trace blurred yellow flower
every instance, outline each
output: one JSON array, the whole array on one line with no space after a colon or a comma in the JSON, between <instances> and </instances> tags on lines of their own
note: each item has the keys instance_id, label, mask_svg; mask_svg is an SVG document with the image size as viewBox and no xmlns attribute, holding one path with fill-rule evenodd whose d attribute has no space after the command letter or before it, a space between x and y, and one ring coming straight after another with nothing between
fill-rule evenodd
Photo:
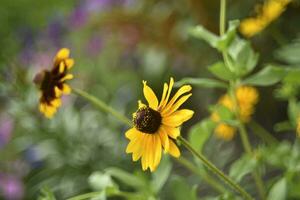
<instances>
[{"instance_id":1,"label":"blurred yellow flower","mask_svg":"<svg viewBox=\"0 0 300 200\"><path fill-rule=\"evenodd\" d=\"M260 32L273 21L277 18L284 12L286 7L291 1L292 0L269 0L264 3L259 10L259 12L256 17L248 18L242 20L239 28L241 33L245 36L247 37L251 37Z\"/></svg>"},{"instance_id":2,"label":"blurred yellow flower","mask_svg":"<svg viewBox=\"0 0 300 200\"><path fill-rule=\"evenodd\" d=\"M57 109L61 104L61 98L62 94L68 94L71 92L71 88L66 84L66 80L69 80L73 78L73 75L68 73L69 69L74 65L74 59L69 58L70 50L66 48L61 48L57 53L55 57L53 66L51 70L44 70L36 75L34 79L34 82L39 85L41 93L39 107L40 112L42 112L47 118L51 118L56 113Z\"/></svg>"},{"instance_id":3,"label":"blurred yellow flower","mask_svg":"<svg viewBox=\"0 0 300 200\"><path fill-rule=\"evenodd\" d=\"M166 152L175 157L180 157L180 152L175 143L176 138L180 135L180 127L182 123L190 119L194 113L192 110L184 109L177 110L192 94L190 92L192 88L190 85L185 85L181 87L169 101L174 81L171 77L169 85L165 82L160 103L153 91L147 84L146 81L143 81L143 89L144 95L149 105L142 104L139 100L139 108L133 115L133 121L134 127L128 130L125 134L130 141L126 149L126 153L132 153L132 158L134 162L141 158L142 169L146 171L149 167L151 172L155 170L160 162L163 148Z\"/></svg>"},{"instance_id":4,"label":"blurred yellow flower","mask_svg":"<svg viewBox=\"0 0 300 200\"><path fill-rule=\"evenodd\" d=\"M251 118L251 116L254 112L255 108L256 103L257 104L259 97L258 91L253 87L249 86L242 86L238 87L235 93L238 106L239 117L242 122L245 123L249 122ZM211 115L211 120L217 123L217 125L215 129L215 133L218 138L221 138L227 141L232 139L234 136L236 132L236 128L223 122L220 122L220 117L218 113L214 111ZM229 110L233 112L234 110L234 104L232 100L228 94L226 94L222 96L218 102L219 105L222 105L229 109Z\"/></svg>"}]
</instances>

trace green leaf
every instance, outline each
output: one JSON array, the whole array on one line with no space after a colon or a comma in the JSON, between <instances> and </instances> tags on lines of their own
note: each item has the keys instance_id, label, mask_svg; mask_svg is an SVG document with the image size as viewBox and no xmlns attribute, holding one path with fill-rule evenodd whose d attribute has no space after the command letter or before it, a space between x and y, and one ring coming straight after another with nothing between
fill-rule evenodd
<instances>
[{"instance_id":1,"label":"green leaf","mask_svg":"<svg viewBox=\"0 0 300 200\"><path fill-rule=\"evenodd\" d=\"M151 184L153 189L155 193L158 193L162 188L166 182L171 172L172 166L171 162L170 161L168 156L164 156L164 157L161 162L158 168L152 175L152 179Z\"/></svg>"},{"instance_id":2,"label":"green leaf","mask_svg":"<svg viewBox=\"0 0 300 200\"><path fill-rule=\"evenodd\" d=\"M294 129L293 125L289 122L291 121L285 121L277 123L274 125L274 130L277 132L290 131Z\"/></svg>"},{"instance_id":3,"label":"green leaf","mask_svg":"<svg viewBox=\"0 0 300 200\"><path fill-rule=\"evenodd\" d=\"M252 47L248 41L242 39L236 38L232 43L229 48L228 52L231 58L234 69L239 76L243 76L251 72L257 64L259 55L253 51Z\"/></svg>"},{"instance_id":4,"label":"green leaf","mask_svg":"<svg viewBox=\"0 0 300 200\"><path fill-rule=\"evenodd\" d=\"M295 100L290 100L288 104L288 113L289 119L291 123L294 126L292 127L296 127L298 116L299 118L300 112L300 102L298 102Z\"/></svg>"},{"instance_id":5,"label":"green leaf","mask_svg":"<svg viewBox=\"0 0 300 200\"><path fill-rule=\"evenodd\" d=\"M113 177L117 179L123 183L134 188L143 188L147 187L147 185L144 181L144 180L139 177L125 171L121 169L113 167L105 169L105 172Z\"/></svg>"},{"instance_id":6,"label":"green leaf","mask_svg":"<svg viewBox=\"0 0 300 200\"><path fill-rule=\"evenodd\" d=\"M174 84L175 87L179 87L185 84L190 84L196 86L207 88L227 88L227 84L223 82L217 80L205 78L192 78L186 77L188 78L184 78Z\"/></svg>"},{"instance_id":7,"label":"green leaf","mask_svg":"<svg viewBox=\"0 0 300 200\"><path fill-rule=\"evenodd\" d=\"M234 20L234 21L229 22L229 27L226 33L221 37L218 36L205 29L204 27L199 25L191 29L189 32L191 35L199 39L201 39L207 42L211 47L215 48L221 52L225 51L233 40L234 40L236 34L236 30L239 24L239 22L238 20Z\"/></svg>"},{"instance_id":8,"label":"green leaf","mask_svg":"<svg viewBox=\"0 0 300 200\"><path fill-rule=\"evenodd\" d=\"M300 41L299 39L294 42L285 46L284 46L275 52L275 57L290 64L300 64L300 56L299 58L300 52Z\"/></svg>"},{"instance_id":9,"label":"green leaf","mask_svg":"<svg viewBox=\"0 0 300 200\"><path fill-rule=\"evenodd\" d=\"M190 30L189 32L193 37L204 40L205 41L211 46L215 48L217 48L218 40L219 42L219 37L216 35L207 30L202 26L201 25L197 25L197 26L191 29Z\"/></svg>"},{"instance_id":10,"label":"green leaf","mask_svg":"<svg viewBox=\"0 0 300 200\"><path fill-rule=\"evenodd\" d=\"M94 172L89 176L88 181L91 186L95 191L104 190L109 187L116 187L116 186L111 177L109 174L105 174L101 172L97 171L98 172Z\"/></svg>"},{"instance_id":11,"label":"green leaf","mask_svg":"<svg viewBox=\"0 0 300 200\"><path fill-rule=\"evenodd\" d=\"M204 145L207 140L213 131L215 125L216 124L209 119L205 119L193 126L192 127L188 133L189 141L193 147L197 150L201 152Z\"/></svg>"},{"instance_id":12,"label":"green leaf","mask_svg":"<svg viewBox=\"0 0 300 200\"><path fill-rule=\"evenodd\" d=\"M37 199L40 200L56 200L55 196L54 195L48 187L43 187L40 192L41 193L38 197Z\"/></svg>"},{"instance_id":13,"label":"green leaf","mask_svg":"<svg viewBox=\"0 0 300 200\"><path fill-rule=\"evenodd\" d=\"M260 71L244 80L243 83L246 84L260 86L267 86L272 85L280 81L286 74L286 70L282 68L270 65L264 68Z\"/></svg>"},{"instance_id":14,"label":"green leaf","mask_svg":"<svg viewBox=\"0 0 300 200\"><path fill-rule=\"evenodd\" d=\"M282 178L275 182L271 188L267 198L267 200L286 200L287 198L287 181L285 177Z\"/></svg>"},{"instance_id":15,"label":"green leaf","mask_svg":"<svg viewBox=\"0 0 300 200\"><path fill-rule=\"evenodd\" d=\"M251 172L256 168L257 164L257 160L247 154L245 155L244 155L239 159L233 163L230 169L229 175L235 180L235 181L240 182L244 176Z\"/></svg>"},{"instance_id":16,"label":"green leaf","mask_svg":"<svg viewBox=\"0 0 300 200\"><path fill-rule=\"evenodd\" d=\"M236 34L237 27L239 26L239 20L234 20L229 22L229 26L228 29L225 34L221 37L217 43L217 46L220 51L224 51L225 50L231 45L232 41L234 41Z\"/></svg>"},{"instance_id":17,"label":"green leaf","mask_svg":"<svg viewBox=\"0 0 300 200\"><path fill-rule=\"evenodd\" d=\"M235 75L230 71L229 70L225 65L223 62L218 62L212 65L213 66L208 67L208 70L217 77L223 80L227 80L225 81L231 80L235 78Z\"/></svg>"},{"instance_id":18,"label":"green leaf","mask_svg":"<svg viewBox=\"0 0 300 200\"><path fill-rule=\"evenodd\" d=\"M172 199L177 200L197 200L197 188L196 186L192 187L186 183L185 179L181 177L175 175L171 180L170 183L172 190Z\"/></svg>"}]
</instances>

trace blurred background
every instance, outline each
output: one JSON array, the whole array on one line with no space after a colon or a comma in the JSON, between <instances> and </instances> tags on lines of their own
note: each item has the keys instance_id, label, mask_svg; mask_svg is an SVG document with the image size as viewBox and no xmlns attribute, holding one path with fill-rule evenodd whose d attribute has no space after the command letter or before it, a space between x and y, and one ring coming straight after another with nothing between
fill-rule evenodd
<instances>
[{"instance_id":1,"label":"blurred background","mask_svg":"<svg viewBox=\"0 0 300 200\"><path fill-rule=\"evenodd\" d=\"M106 176L107 169L118 169L141 180L150 188L149 184L156 184L155 177L148 172L143 173L139 163L132 163L130 155L125 153L127 141L124 136L127 127L121 124L111 116L100 112L84 100L73 95L63 97L63 105L52 120L44 118L38 110L38 90L32 81L35 74L41 70L52 67L52 59L59 48L66 47L71 49L71 55L75 60L75 66L72 70L75 77L70 84L75 87L80 88L98 97L130 118L136 108L138 100L142 98L142 80L147 80L149 84L160 96L163 82L167 82L171 76L178 80L184 77L212 77L205 68L222 57L204 42L189 37L187 30L194 25L201 24L218 35L219 1L203 0L169 1L149 0L105 0L65 1L51 0L44 2L33 0L1 0L0 13L0 152L0 200L37 199L43 192L52 191L58 199L62 199L103 188L102 182L95 181L99 177L127 191L136 190L114 177L118 175ZM251 39L254 49L260 53L260 65L267 63L285 63L274 52L298 38L300 29L300 11L299 2L292 2L282 16L269 26L263 32ZM198 184L197 192L203 195L216 193L180 165L165 157L162 166L161 173L167 175L162 186L156 190L140 189L154 198L158 196L162 199L187 199L184 190L190 192L190 187ZM274 123L286 119L286 102L275 100L273 96L275 87L260 89L261 98L255 117L263 126L272 132ZM196 115L182 128L184 138L190 126L209 115L208 106L215 103L224 91L194 87L193 96L185 106L196 110ZM225 169L239 154L241 145L239 138L229 143L211 137L205 148L205 154L220 167ZM256 5L262 1L247 1L229 0L228 5L228 20L241 19L254 15ZM294 133L276 134L278 139L294 138Z\"/></svg>"}]
</instances>

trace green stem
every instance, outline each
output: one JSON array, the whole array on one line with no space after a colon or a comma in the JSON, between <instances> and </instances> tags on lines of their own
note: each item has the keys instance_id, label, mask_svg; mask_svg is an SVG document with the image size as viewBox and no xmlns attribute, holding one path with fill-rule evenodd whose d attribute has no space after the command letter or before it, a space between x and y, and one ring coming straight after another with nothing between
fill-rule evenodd
<instances>
[{"instance_id":1,"label":"green stem","mask_svg":"<svg viewBox=\"0 0 300 200\"><path fill-rule=\"evenodd\" d=\"M109 113L125 124L129 126L132 126L132 123L128 118L121 114L117 111L111 107L107 105L107 104L96 97L87 93L86 92L79 89L73 88L72 87L73 92L87 100L93 104L102 111Z\"/></svg>"},{"instance_id":2,"label":"green stem","mask_svg":"<svg viewBox=\"0 0 300 200\"><path fill-rule=\"evenodd\" d=\"M188 141L183 138L184 137L179 136L178 139L191 153L201 160L206 167L221 178L221 180L222 180L230 186L242 196L246 199L249 200L253 200L253 198L241 187L232 180L220 170L203 155L197 151L190 145Z\"/></svg>"},{"instance_id":3,"label":"green stem","mask_svg":"<svg viewBox=\"0 0 300 200\"><path fill-rule=\"evenodd\" d=\"M232 99L234 106L234 108L233 108L235 116L239 123L238 127L240 134L243 146L245 150L245 152L251 156L254 156L253 153L251 145L249 141L248 135L244 124L243 123L240 119L239 112L239 108L237 100L235 93L236 89L236 83L232 81L230 85L230 91L229 89L230 94L230 98ZM256 169L256 171L252 173L252 175L259 193L260 197L262 200L266 199L265 194L264 184L262 179L258 171Z\"/></svg>"},{"instance_id":4,"label":"green stem","mask_svg":"<svg viewBox=\"0 0 300 200\"><path fill-rule=\"evenodd\" d=\"M116 196L123 197L127 199L134 199L132 198L138 199L142 199L141 195L136 194L127 192L120 191L116 190L118 191L114 191L111 193L105 194L108 196L106 197L111 197ZM103 193L103 191L99 191L95 192L92 192L84 194L69 198L66 200L80 200L91 199L97 197Z\"/></svg>"},{"instance_id":5,"label":"green stem","mask_svg":"<svg viewBox=\"0 0 300 200\"><path fill-rule=\"evenodd\" d=\"M252 128L254 133L258 135L263 140L271 145L278 144L278 140L269 132L258 123L257 122L252 120L250 123L250 127Z\"/></svg>"},{"instance_id":6,"label":"green stem","mask_svg":"<svg viewBox=\"0 0 300 200\"><path fill-rule=\"evenodd\" d=\"M220 36L224 35L225 34L226 24L226 0L221 0L220 5L220 28L219 26L220 32Z\"/></svg>"},{"instance_id":7,"label":"green stem","mask_svg":"<svg viewBox=\"0 0 300 200\"><path fill-rule=\"evenodd\" d=\"M176 161L184 166L192 172L197 175L207 183L218 192L221 194L222 194L226 193L226 189L212 177L208 174L205 172L203 172L196 167L193 163L183 157L178 157L180 158L175 159Z\"/></svg>"}]
</instances>

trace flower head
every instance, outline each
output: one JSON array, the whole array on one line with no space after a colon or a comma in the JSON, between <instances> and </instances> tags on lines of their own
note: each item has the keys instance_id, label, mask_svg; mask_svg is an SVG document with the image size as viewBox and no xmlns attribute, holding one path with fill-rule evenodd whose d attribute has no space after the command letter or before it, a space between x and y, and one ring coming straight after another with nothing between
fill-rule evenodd
<instances>
[{"instance_id":1,"label":"flower head","mask_svg":"<svg viewBox=\"0 0 300 200\"><path fill-rule=\"evenodd\" d=\"M141 158L142 169L146 170L150 167L150 171L154 171L157 167L161 159L162 149L173 156L178 157L180 156L180 152L175 143L175 139L180 135L180 127L182 123L188 120L192 117L194 112L191 110L178 108L193 94L189 93L192 89L190 85L184 85L178 90L172 98L170 97L174 81L171 77L169 85L165 82L164 86L161 101L159 102L153 90L148 86L146 81L143 81L143 89L144 95L149 105L146 105L139 101L139 108L133 115L133 121L134 127L128 130L125 135L130 141L126 149L126 153L132 153L132 158L134 162Z\"/></svg>"},{"instance_id":2,"label":"flower head","mask_svg":"<svg viewBox=\"0 0 300 200\"><path fill-rule=\"evenodd\" d=\"M46 117L50 118L56 113L57 109L61 104L61 98L62 94L68 94L71 92L71 88L66 83L66 81L72 79L73 75L68 73L69 69L74 65L74 59L69 58L70 50L66 48L61 48L58 52L55 57L53 66L51 70L44 70L36 75L34 79L34 82L39 85L39 88L41 92L39 107L39 109Z\"/></svg>"},{"instance_id":3,"label":"flower head","mask_svg":"<svg viewBox=\"0 0 300 200\"><path fill-rule=\"evenodd\" d=\"M255 110L255 105L257 104L259 97L258 91L253 87L247 86L241 86L236 89L236 90L235 94L238 106L238 111L239 119L244 123L248 123L251 119L251 117ZM211 115L211 120L217 123L217 125L215 129L215 133L218 138L221 138L227 141L232 139L234 136L236 132L236 128L221 121L219 114L217 112L213 112ZM229 95L227 94L226 94L222 96L218 102L219 105L222 105L228 109L233 112L234 110L234 105L233 101Z\"/></svg>"},{"instance_id":4,"label":"flower head","mask_svg":"<svg viewBox=\"0 0 300 200\"><path fill-rule=\"evenodd\" d=\"M277 18L284 12L286 7L291 1L292 0L268 0L264 5L260 6L259 12L256 17L248 18L244 19L241 23L239 29L240 27L240 31L244 36L248 37L251 37L260 32L273 21Z\"/></svg>"}]
</instances>

